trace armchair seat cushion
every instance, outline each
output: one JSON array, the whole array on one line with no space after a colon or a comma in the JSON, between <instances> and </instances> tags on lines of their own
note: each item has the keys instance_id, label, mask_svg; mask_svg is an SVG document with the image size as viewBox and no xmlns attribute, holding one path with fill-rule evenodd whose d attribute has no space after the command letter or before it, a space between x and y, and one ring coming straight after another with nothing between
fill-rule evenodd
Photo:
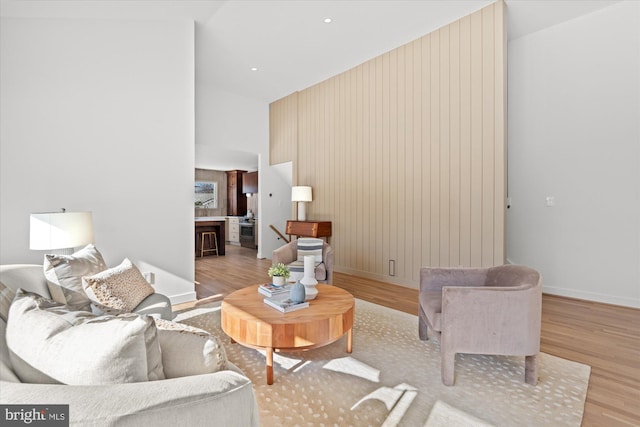
<instances>
[{"instance_id":1,"label":"armchair seat cushion","mask_svg":"<svg viewBox=\"0 0 640 427\"><path fill-rule=\"evenodd\" d=\"M419 294L420 305L430 321L434 330L438 332L442 332L442 292L438 290L422 290Z\"/></svg>"},{"instance_id":2,"label":"armchair seat cushion","mask_svg":"<svg viewBox=\"0 0 640 427\"><path fill-rule=\"evenodd\" d=\"M304 275L304 260L300 261L298 260L286 265L289 267L291 274L291 279L296 281L302 279ZM325 264L322 262L315 262L315 276L316 280L321 281L325 281L327 278L327 273Z\"/></svg>"}]
</instances>

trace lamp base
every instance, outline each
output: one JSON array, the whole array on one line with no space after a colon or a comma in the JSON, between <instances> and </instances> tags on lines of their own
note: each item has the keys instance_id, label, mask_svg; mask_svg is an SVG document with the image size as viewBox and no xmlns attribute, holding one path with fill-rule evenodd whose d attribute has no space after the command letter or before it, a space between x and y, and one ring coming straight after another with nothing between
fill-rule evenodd
<instances>
[{"instance_id":1,"label":"lamp base","mask_svg":"<svg viewBox=\"0 0 640 427\"><path fill-rule=\"evenodd\" d=\"M298 202L298 221L305 221L306 219L306 202Z\"/></svg>"}]
</instances>

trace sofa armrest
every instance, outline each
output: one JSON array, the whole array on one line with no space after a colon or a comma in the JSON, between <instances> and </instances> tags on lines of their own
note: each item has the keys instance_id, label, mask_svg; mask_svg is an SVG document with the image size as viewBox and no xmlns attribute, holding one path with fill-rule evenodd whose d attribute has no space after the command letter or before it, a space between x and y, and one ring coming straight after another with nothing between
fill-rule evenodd
<instances>
[{"instance_id":1,"label":"sofa armrest","mask_svg":"<svg viewBox=\"0 0 640 427\"><path fill-rule=\"evenodd\" d=\"M232 425L259 426L259 412L252 385L249 379L230 369L210 374L147 382L93 386L81 386L0 382L0 401L4 404L69 404L70 416L70 425L89 426L198 425L210 425L214 419L216 425Z\"/></svg>"},{"instance_id":2,"label":"sofa armrest","mask_svg":"<svg viewBox=\"0 0 640 427\"><path fill-rule=\"evenodd\" d=\"M286 265L291 263L297 260L297 245L295 241L294 241L274 250L272 253L272 264L282 263Z\"/></svg>"}]
</instances>

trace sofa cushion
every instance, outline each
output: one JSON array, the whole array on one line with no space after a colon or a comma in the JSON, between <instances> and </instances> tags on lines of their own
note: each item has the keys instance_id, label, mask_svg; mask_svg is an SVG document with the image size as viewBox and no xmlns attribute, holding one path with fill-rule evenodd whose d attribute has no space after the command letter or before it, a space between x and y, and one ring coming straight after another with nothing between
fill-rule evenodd
<instances>
[{"instance_id":1,"label":"sofa cushion","mask_svg":"<svg viewBox=\"0 0 640 427\"><path fill-rule=\"evenodd\" d=\"M91 276L87 276L82 279L84 291L92 302L97 305L99 309L108 313L112 310L127 313L132 312L145 298L154 293L154 289L144 278L140 271L129 259L125 258L121 264Z\"/></svg>"},{"instance_id":2,"label":"sofa cushion","mask_svg":"<svg viewBox=\"0 0 640 427\"><path fill-rule=\"evenodd\" d=\"M44 257L44 273L47 280L49 291L53 300L60 303L67 305L73 309L78 310L90 311L90 302L82 287L82 277L95 274L106 269L107 267L102 256L92 243L71 255L66 255L46 254Z\"/></svg>"},{"instance_id":3,"label":"sofa cushion","mask_svg":"<svg viewBox=\"0 0 640 427\"><path fill-rule=\"evenodd\" d=\"M65 305L19 289L11 306L7 326L6 341L13 370L23 383L59 383L77 385L111 384L164 379L160 348L155 325L151 317L132 314L117 316L96 316L88 312L71 310Z\"/></svg>"},{"instance_id":4,"label":"sofa cushion","mask_svg":"<svg viewBox=\"0 0 640 427\"><path fill-rule=\"evenodd\" d=\"M0 320L7 321L10 306L15 296L15 291L12 289L6 286L0 281Z\"/></svg>"},{"instance_id":5,"label":"sofa cushion","mask_svg":"<svg viewBox=\"0 0 640 427\"><path fill-rule=\"evenodd\" d=\"M6 321L0 318L0 343L3 343L0 346L0 381L16 382L20 382L19 378L14 373L11 365L9 352L7 346L5 345L6 341L6 328L7 326Z\"/></svg>"},{"instance_id":6,"label":"sofa cushion","mask_svg":"<svg viewBox=\"0 0 640 427\"><path fill-rule=\"evenodd\" d=\"M304 256L311 255L315 257L315 262L320 264L323 260L322 255L322 251L324 242L322 239L314 238L297 238L297 261L304 262Z\"/></svg>"},{"instance_id":7,"label":"sofa cushion","mask_svg":"<svg viewBox=\"0 0 640 427\"><path fill-rule=\"evenodd\" d=\"M160 319L155 319L162 355L163 369L167 378L174 378L195 375L211 373L227 369L227 359L224 347L218 338L203 330L183 324Z\"/></svg>"},{"instance_id":8,"label":"sofa cushion","mask_svg":"<svg viewBox=\"0 0 640 427\"><path fill-rule=\"evenodd\" d=\"M290 280L295 281L301 280L304 276L304 261L295 261L287 265L290 270ZM323 281L327 279L326 267L323 261L320 263L316 262L315 267L315 278L319 281Z\"/></svg>"}]
</instances>

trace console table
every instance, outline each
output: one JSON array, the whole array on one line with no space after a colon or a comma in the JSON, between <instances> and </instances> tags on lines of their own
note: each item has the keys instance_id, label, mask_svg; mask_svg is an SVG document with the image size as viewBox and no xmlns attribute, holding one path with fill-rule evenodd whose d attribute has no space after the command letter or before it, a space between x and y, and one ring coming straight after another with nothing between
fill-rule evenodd
<instances>
[{"instance_id":1,"label":"console table","mask_svg":"<svg viewBox=\"0 0 640 427\"><path fill-rule=\"evenodd\" d=\"M332 234L332 221L298 221L288 220L286 226L286 234L290 235L294 235L298 237L325 237L329 244L329 239Z\"/></svg>"}]
</instances>

